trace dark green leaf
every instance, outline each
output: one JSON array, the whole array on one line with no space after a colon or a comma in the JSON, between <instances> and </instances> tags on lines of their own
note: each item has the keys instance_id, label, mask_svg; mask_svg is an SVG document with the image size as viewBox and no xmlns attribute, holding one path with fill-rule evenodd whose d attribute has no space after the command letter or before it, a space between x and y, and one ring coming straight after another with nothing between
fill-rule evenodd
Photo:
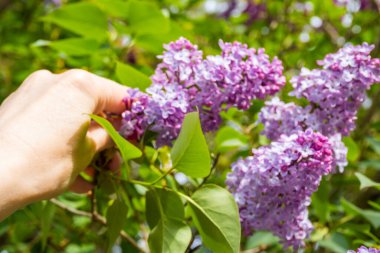
<instances>
[{"instance_id":1,"label":"dark green leaf","mask_svg":"<svg viewBox=\"0 0 380 253\"><path fill-rule=\"evenodd\" d=\"M77 34L85 37L89 37L93 38L102 39L106 37L108 28L106 15L96 6L88 2L81 2L79 3L67 4L58 9L46 16L41 19L46 22L50 22L60 26Z\"/></svg>"},{"instance_id":2,"label":"dark green leaf","mask_svg":"<svg viewBox=\"0 0 380 253\"><path fill-rule=\"evenodd\" d=\"M182 172L191 177L203 177L207 176L210 172L211 166L210 156L207 144L201 128L198 112L193 112L187 114L183 122L181 130L179 135L173 147L171 152L171 156L173 164L173 168L177 170Z\"/></svg>"},{"instance_id":3,"label":"dark green leaf","mask_svg":"<svg viewBox=\"0 0 380 253\"><path fill-rule=\"evenodd\" d=\"M99 116L95 115L90 115L91 118L104 128L113 140L119 149L124 161L127 161L136 158L141 157L142 153L139 149L130 143L125 139L115 130L110 122L103 118Z\"/></svg>"},{"instance_id":4,"label":"dark green leaf","mask_svg":"<svg viewBox=\"0 0 380 253\"><path fill-rule=\"evenodd\" d=\"M109 252L119 235L121 230L122 230L126 220L127 208L127 207L121 199L117 198L112 205L108 208L106 217L107 221L107 251Z\"/></svg>"},{"instance_id":5,"label":"dark green leaf","mask_svg":"<svg viewBox=\"0 0 380 253\"><path fill-rule=\"evenodd\" d=\"M380 141L372 137L370 137L366 138L367 141L375 152L378 154L380 154Z\"/></svg>"},{"instance_id":6,"label":"dark green leaf","mask_svg":"<svg viewBox=\"0 0 380 253\"><path fill-rule=\"evenodd\" d=\"M116 75L121 83L133 88L138 88L142 91L144 91L151 83L151 82L150 78L143 73L132 67L126 64L119 62L117 62L116 69Z\"/></svg>"},{"instance_id":7,"label":"dark green leaf","mask_svg":"<svg viewBox=\"0 0 380 253\"><path fill-rule=\"evenodd\" d=\"M182 201L176 193L162 189L151 189L146 194L146 216L148 224L151 229L154 228L162 217L159 210L162 210L165 217L174 218L180 220L184 220L184 209Z\"/></svg>"},{"instance_id":8,"label":"dark green leaf","mask_svg":"<svg viewBox=\"0 0 380 253\"><path fill-rule=\"evenodd\" d=\"M361 216L371 223L374 228L376 229L380 227L380 212L377 212L372 210L368 210L362 209L358 207L344 199L341 199L341 203L343 207L346 211L347 212L357 215Z\"/></svg>"},{"instance_id":9,"label":"dark green leaf","mask_svg":"<svg viewBox=\"0 0 380 253\"><path fill-rule=\"evenodd\" d=\"M182 202L178 195L174 192L162 189L152 189L146 193L146 208L147 220L150 227L153 228L149 236L148 242L151 252L156 253L162 253L171 252L175 253L180 252L185 252L191 240L191 236L192 236L190 227L184 223L184 207Z\"/></svg>"},{"instance_id":10,"label":"dark green leaf","mask_svg":"<svg viewBox=\"0 0 380 253\"><path fill-rule=\"evenodd\" d=\"M234 253L239 252L240 248L241 227L240 226L239 215L237 206L233 197L228 191L216 185L205 185L194 193L191 198L186 197L190 205L192 218L199 232L206 247L210 248L214 252Z\"/></svg>"},{"instance_id":11,"label":"dark green leaf","mask_svg":"<svg viewBox=\"0 0 380 253\"><path fill-rule=\"evenodd\" d=\"M42 247L45 248L46 246L47 239L51 231L50 230L53 220L56 208L55 209L55 205L51 204L50 202L46 202L40 217L41 217L41 235Z\"/></svg>"}]
</instances>

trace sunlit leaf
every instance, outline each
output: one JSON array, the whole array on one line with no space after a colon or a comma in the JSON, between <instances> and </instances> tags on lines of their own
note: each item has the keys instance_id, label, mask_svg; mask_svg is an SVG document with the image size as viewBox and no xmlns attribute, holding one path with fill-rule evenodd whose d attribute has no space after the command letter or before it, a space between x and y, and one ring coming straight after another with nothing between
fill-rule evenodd
<instances>
[{"instance_id":1,"label":"sunlit leaf","mask_svg":"<svg viewBox=\"0 0 380 253\"><path fill-rule=\"evenodd\" d=\"M358 172L355 173L355 174L358 178L360 182L360 188L361 190L365 188L372 187L380 188L380 183L375 182L364 175Z\"/></svg>"},{"instance_id":2,"label":"sunlit leaf","mask_svg":"<svg viewBox=\"0 0 380 253\"><path fill-rule=\"evenodd\" d=\"M42 20L46 22L50 22L84 37L89 37L93 38L102 39L106 37L108 28L107 21L107 16L98 7L91 3L87 2L82 2L78 3L74 3L65 5L42 18Z\"/></svg>"},{"instance_id":3,"label":"sunlit leaf","mask_svg":"<svg viewBox=\"0 0 380 253\"><path fill-rule=\"evenodd\" d=\"M202 238L203 243L214 252L237 253L240 249L240 244L241 230L238 209L233 196L226 190L216 185L205 185L194 193L190 198L186 198L190 205L192 218Z\"/></svg>"},{"instance_id":4,"label":"sunlit leaf","mask_svg":"<svg viewBox=\"0 0 380 253\"><path fill-rule=\"evenodd\" d=\"M180 171L191 177L205 177L210 173L211 165L210 155L206 141L201 128L198 112L193 112L187 114L183 122L181 130L177 140L176 140L171 152L171 155L173 166L176 170Z\"/></svg>"},{"instance_id":5,"label":"sunlit leaf","mask_svg":"<svg viewBox=\"0 0 380 253\"><path fill-rule=\"evenodd\" d=\"M122 84L124 84L132 88L138 88L142 91L144 91L151 83L151 82L150 78L143 73L132 67L126 64L119 62L117 62L116 69L116 75Z\"/></svg>"},{"instance_id":6,"label":"sunlit leaf","mask_svg":"<svg viewBox=\"0 0 380 253\"><path fill-rule=\"evenodd\" d=\"M142 153L139 149L130 143L117 132L109 121L106 120L106 119L96 115L90 115L91 118L104 128L113 140L118 148L119 148L121 154L125 162L126 161L139 157L143 154Z\"/></svg>"}]
</instances>

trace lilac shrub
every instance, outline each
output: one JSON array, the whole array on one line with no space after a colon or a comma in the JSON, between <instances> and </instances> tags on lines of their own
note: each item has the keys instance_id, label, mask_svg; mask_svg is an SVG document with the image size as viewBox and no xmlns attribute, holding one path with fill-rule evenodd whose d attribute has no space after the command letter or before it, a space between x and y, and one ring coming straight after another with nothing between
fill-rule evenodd
<instances>
[{"instance_id":1,"label":"lilac shrub","mask_svg":"<svg viewBox=\"0 0 380 253\"><path fill-rule=\"evenodd\" d=\"M253 230L269 230L280 237L284 246L292 246L296 248L304 245L303 240L308 237L313 228L308 218L308 212L307 208L310 204L310 198L313 192L317 190L323 175L331 173L333 159L331 146L326 137L309 129L304 132L300 131L289 136L284 135L269 145L253 150L253 155L239 160L232 165L232 171L227 177L226 184L234 196L239 208L242 226L246 235L251 234Z\"/></svg>"},{"instance_id":2,"label":"lilac shrub","mask_svg":"<svg viewBox=\"0 0 380 253\"><path fill-rule=\"evenodd\" d=\"M162 61L157 67L152 78L152 84L147 90L147 96L136 91L128 93L125 101L136 100L140 97L144 97L144 102L136 105L137 109L127 107L123 115L124 119L121 133L127 138L133 135L139 139L147 129L157 133L157 146L168 145L178 136L185 114L192 111L199 110L202 127L205 132L217 130L221 122L219 112L233 106L245 111L250 107L252 99L263 99L269 95L273 95L285 85L285 78L282 74L283 68L281 61L275 57L271 62L263 49L256 50L238 42L230 43L219 42L222 52L220 56L209 56L205 59L202 58L203 53L197 47L184 38L179 39L164 46L165 52L159 57ZM132 116L135 112L132 110L137 110L139 114L137 122L130 123ZM138 124L138 133L135 133L134 124Z\"/></svg>"}]
</instances>

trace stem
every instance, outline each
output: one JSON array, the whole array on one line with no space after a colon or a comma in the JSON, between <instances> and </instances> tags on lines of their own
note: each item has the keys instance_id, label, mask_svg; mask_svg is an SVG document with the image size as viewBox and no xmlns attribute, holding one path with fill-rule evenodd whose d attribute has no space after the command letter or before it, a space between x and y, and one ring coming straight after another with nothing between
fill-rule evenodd
<instances>
[{"instance_id":1,"label":"stem","mask_svg":"<svg viewBox=\"0 0 380 253\"><path fill-rule=\"evenodd\" d=\"M49 201L64 210L77 215L92 218L94 222L95 221L103 225L107 225L107 223L106 218L97 213L92 213L80 210L70 207L58 200L53 198ZM120 236L127 241L138 250L140 251L138 252L146 253L145 249L140 248L136 241L131 237L124 231L122 231L124 230L120 231Z\"/></svg>"},{"instance_id":2,"label":"stem","mask_svg":"<svg viewBox=\"0 0 380 253\"><path fill-rule=\"evenodd\" d=\"M153 185L160 181L164 178L169 174L174 171L175 168L172 168L170 169L157 179L154 181L148 184Z\"/></svg>"},{"instance_id":3,"label":"stem","mask_svg":"<svg viewBox=\"0 0 380 253\"><path fill-rule=\"evenodd\" d=\"M217 153L212 165L211 170L210 168L210 173L204 178L202 182L197 188L199 188L204 185L212 174L212 173L216 167L217 164L219 160L220 154L221 153Z\"/></svg>"}]
</instances>

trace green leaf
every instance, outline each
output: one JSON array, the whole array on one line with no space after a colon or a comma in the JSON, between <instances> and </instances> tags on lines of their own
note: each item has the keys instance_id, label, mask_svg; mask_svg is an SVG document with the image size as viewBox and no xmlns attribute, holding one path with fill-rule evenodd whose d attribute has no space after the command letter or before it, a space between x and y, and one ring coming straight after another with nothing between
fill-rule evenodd
<instances>
[{"instance_id":1,"label":"green leaf","mask_svg":"<svg viewBox=\"0 0 380 253\"><path fill-rule=\"evenodd\" d=\"M114 244L119 235L121 230L122 230L126 220L127 211L127 207L121 198L117 198L109 208L108 208L106 217L107 223L107 252L109 252Z\"/></svg>"},{"instance_id":2,"label":"green leaf","mask_svg":"<svg viewBox=\"0 0 380 253\"><path fill-rule=\"evenodd\" d=\"M148 241L149 247L152 253L178 253L185 252L191 240L192 235L190 227L183 222L178 220L164 217L166 218L160 220L158 224L152 231L149 236Z\"/></svg>"},{"instance_id":3,"label":"green leaf","mask_svg":"<svg viewBox=\"0 0 380 253\"><path fill-rule=\"evenodd\" d=\"M368 210L362 209L358 207L344 199L341 199L341 203L343 207L346 211L347 212L357 215L361 216L371 223L372 226L376 229L380 227L380 212L377 212L372 210Z\"/></svg>"},{"instance_id":4,"label":"green leaf","mask_svg":"<svg viewBox=\"0 0 380 253\"><path fill-rule=\"evenodd\" d=\"M209 175L211 167L210 165L211 163L210 156L207 144L201 128L198 112L193 112L187 114L184 119L180 133L173 147L171 152L171 156L173 164L173 168L177 170L182 172L191 177L204 177Z\"/></svg>"},{"instance_id":5,"label":"green leaf","mask_svg":"<svg viewBox=\"0 0 380 253\"><path fill-rule=\"evenodd\" d=\"M191 213L194 223L198 230L206 247L210 248L214 252L234 253L239 252L241 235L241 230L237 205L232 195L228 191L217 185L205 185L194 193L191 198L187 196L181 195L186 198L190 205Z\"/></svg>"},{"instance_id":6,"label":"green leaf","mask_svg":"<svg viewBox=\"0 0 380 253\"><path fill-rule=\"evenodd\" d=\"M41 40L37 41L32 45L35 46L48 46L60 52L62 52L70 56L81 56L90 55L92 54L99 48L100 44L97 40L85 38L68 38L70 39L66 39L54 41L45 41Z\"/></svg>"},{"instance_id":7,"label":"green leaf","mask_svg":"<svg viewBox=\"0 0 380 253\"><path fill-rule=\"evenodd\" d=\"M182 202L178 195L174 192L162 189L151 189L146 194L146 216L149 227L152 229L157 225L160 219L162 219L162 215L158 210L163 210L163 215L170 218L174 218L180 220L184 220L184 207Z\"/></svg>"},{"instance_id":8,"label":"green leaf","mask_svg":"<svg viewBox=\"0 0 380 253\"><path fill-rule=\"evenodd\" d=\"M349 245L347 239L342 235L338 233L334 232L331 236L326 239L320 241L319 244L323 247L330 250L331 252L340 253L345 253L348 251L349 247Z\"/></svg>"},{"instance_id":9,"label":"green leaf","mask_svg":"<svg viewBox=\"0 0 380 253\"><path fill-rule=\"evenodd\" d=\"M254 235L248 238L245 246L245 250L247 250L259 247L272 245L277 243L279 242L279 238L275 236L270 232L264 231L259 231L252 234Z\"/></svg>"},{"instance_id":10,"label":"green leaf","mask_svg":"<svg viewBox=\"0 0 380 253\"><path fill-rule=\"evenodd\" d=\"M129 10L129 6L128 2L123 1L119 0L96 0L94 3L105 12L111 16L119 18L125 18L128 16Z\"/></svg>"},{"instance_id":11,"label":"green leaf","mask_svg":"<svg viewBox=\"0 0 380 253\"><path fill-rule=\"evenodd\" d=\"M239 148L247 146L248 138L238 131L229 126L225 126L218 131L215 140L216 146L216 150L219 152L226 152L236 148Z\"/></svg>"},{"instance_id":12,"label":"green leaf","mask_svg":"<svg viewBox=\"0 0 380 253\"><path fill-rule=\"evenodd\" d=\"M312 198L312 205L313 209L312 209L318 217L320 222L324 223L330 220L330 208L329 199L331 188L331 184L326 181L327 180L323 178L317 191L313 193Z\"/></svg>"},{"instance_id":13,"label":"green leaf","mask_svg":"<svg viewBox=\"0 0 380 253\"><path fill-rule=\"evenodd\" d=\"M41 214L41 234L42 248L45 249L47 241L48 236L49 236L51 231L50 230L54 217L54 215L56 210L55 205L51 204L50 202L46 202Z\"/></svg>"},{"instance_id":14,"label":"green leaf","mask_svg":"<svg viewBox=\"0 0 380 253\"><path fill-rule=\"evenodd\" d=\"M380 141L372 137L370 137L366 138L367 141L375 152L378 154L380 154Z\"/></svg>"},{"instance_id":15,"label":"green leaf","mask_svg":"<svg viewBox=\"0 0 380 253\"><path fill-rule=\"evenodd\" d=\"M184 218L184 207L182 202L178 195L174 192L162 189L152 189L146 193L146 210L147 220L150 228L153 228L148 239L148 243L152 253L162 253L171 252L175 253L180 252L185 252L191 240L192 235L190 227L183 222Z\"/></svg>"},{"instance_id":16,"label":"green leaf","mask_svg":"<svg viewBox=\"0 0 380 253\"><path fill-rule=\"evenodd\" d=\"M117 62L116 69L116 75L119 80L121 83L133 88L138 88L143 91L151 84L151 82L150 78L143 73L132 67L126 64L119 62Z\"/></svg>"},{"instance_id":17,"label":"green leaf","mask_svg":"<svg viewBox=\"0 0 380 253\"><path fill-rule=\"evenodd\" d=\"M81 3L76 3L64 5L60 8L54 11L48 15L42 18L43 21L53 23L59 26L77 34L86 37L101 39L104 39L107 35L108 27L107 20L107 16L96 6L90 3L86 2L79 2Z\"/></svg>"},{"instance_id":18,"label":"green leaf","mask_svg":"<svg viewBox=\"0 0 380 253\"><path fill-rule=\"evenodd\" d=\"M165 17L160 9L154 2L143 1L129 0L129 11L127 20L131 28L135 33L140 35L145 34L164 34L168 32L170 27L169 24L169 18Z\"/></svg>"},{"instance_id":19,"label":"green leaf","mask_svg":"<svg viewBox=\"0 0 380 253\"><path fill-rule=\"evenodd\" d=\"M370 179L364 175L358 172L355 173L360 182L360 190L364 189L365 188L371 187L375 187L380 189L380 183L375 182Z\"/></svg>"},{"instance_id":20,"label":"green leaf","mask_svg":"<svg viewBox=\"0 0 380 253\"><path fill-rule=\"evenodd\" d=\"M358 159L360 154L360 150L358 146L355 142L351 137L344 137L343 140L343 142L348 149L347 156L348 161L353 162L354 162Z\"/></svg>"},{"instance_id":21,"label":"green leaf","mask_svg":"<svg viewBox=\"0 0 380 253\"><path fill-rule=\"evenodd\" d=\"M92 119L104 128L113 140L119 149L122 156L125 162L132 159L140 157L142 153L139 149L130 143L119 134L114 128L110 122L103 118L99 116L95 115L90 115L91 119Z\"/></svg>"}]
</instances>

